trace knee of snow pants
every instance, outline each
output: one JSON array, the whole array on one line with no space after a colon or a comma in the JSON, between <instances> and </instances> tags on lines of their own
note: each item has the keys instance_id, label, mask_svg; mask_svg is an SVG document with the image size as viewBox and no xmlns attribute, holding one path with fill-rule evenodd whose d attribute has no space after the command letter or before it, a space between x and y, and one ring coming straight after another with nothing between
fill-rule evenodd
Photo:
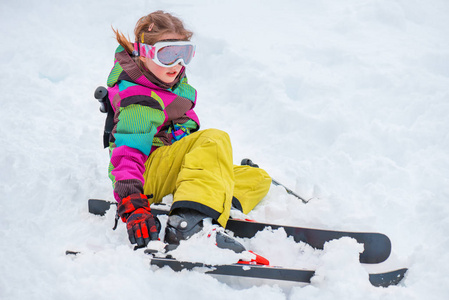
<instances>
[{"instance_id":1,"label":"knee of snow pants","mask_svg":"<svg viewBox=\"0 0 449 300\"><path fill-rule=\"evenodd\" d=\"M270 187L265 187L264 183L261 192L250 191L257 188L257 184L249 180L255 173L249 172L238 171L239 183L235 184L235 168L241 168L233 165L231 142L227 133L214 129L210 129L196 132L168 146L164 146L157 149L151 154L146 163L144 177L145 181L144 188L144 194L154 194L153 202L160 202L165 195L174 194L172 209L183 207L195 209L204 213L216 220L225 228L229 216L234 192L237 192L237 197L245 211L251 210L265 195ZM267 174L259 168L260 172Z\"/></svg>"},{"instance_id":2,"label":"knee of snow pants","mask_svg":"<svg viewBox=\"0 0 449 300\"><path fill-rule=\"evenodd\" d=\"M240 209L244 214L248 214L267 194L270 188L272 180L271 178L265 170L248 166L234 166L235 185L233 195L234 196L233 205Z\"/></svg>"}]
</instances>

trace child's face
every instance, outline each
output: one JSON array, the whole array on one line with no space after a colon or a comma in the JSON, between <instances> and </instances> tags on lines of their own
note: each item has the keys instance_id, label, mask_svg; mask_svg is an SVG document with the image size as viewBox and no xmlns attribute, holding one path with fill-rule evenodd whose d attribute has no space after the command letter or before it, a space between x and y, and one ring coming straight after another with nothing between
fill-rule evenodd
<instances>
[{"instance_id":1,"label":"child's face","mask_svg":"<svg viewBox=\"0 0 449 300\"><path fill-rule=\"evenodd\" d=\"M173 82L182 69L181 63L171 67L163 67L158 65L149 58L141 57L147 68L160 80L165 83L169 83ZM183 40L184 36L174 33L168 33L161 36L160 40Z\"/></svg>"}]
</instances>

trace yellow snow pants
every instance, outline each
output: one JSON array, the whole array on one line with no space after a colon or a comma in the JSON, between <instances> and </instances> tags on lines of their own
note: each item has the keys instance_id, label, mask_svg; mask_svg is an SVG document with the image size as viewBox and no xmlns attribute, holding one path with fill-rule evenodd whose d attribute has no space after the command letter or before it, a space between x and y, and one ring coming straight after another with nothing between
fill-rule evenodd
<instances>
[{"instance_id":1,"label":"yellow snow pants","mask_svg":"<svg viewBox=\"0 0 449 300\"><path fill-rule=\"evenodd\" d=\"M144 194L153 194L152 203L161 202L163 197L170 194L174 195L172 210L182 207L195 209L215 219L224 228L229 218L232 203L237 206L246 214L254 208L263 198L267 193L270 187L271 179L263 169L246 166L233 166L232 149L230 139L227 133L216 129L208 129L196 132L185 137L169 146L163 146L155 150L146 161L144 176Z\"/></svg>"}]
</instances>

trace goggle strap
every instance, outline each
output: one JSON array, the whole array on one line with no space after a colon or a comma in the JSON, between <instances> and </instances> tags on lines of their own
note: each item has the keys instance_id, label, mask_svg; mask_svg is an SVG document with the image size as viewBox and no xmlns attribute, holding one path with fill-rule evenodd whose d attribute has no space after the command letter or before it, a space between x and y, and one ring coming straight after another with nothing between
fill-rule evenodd
<instances>
[{"instance_id":1,"label":"goggle strap","mask_svg":"<svg viewBox=\"0 0 449 300\"><path fill-rule=\"evenodd\" d=\"M134 42L134 48L137 49L138 56L142 56L151 58L152 60L155 56L155 47L150 45L140 43L136 42L135 44ZM147 51L148 48L148 53Z\"/></svg>"},{"instance_id":2,"label":"goggle strap","mask_svg":"<svg viewBox=\"0 0 449 300\"><path fill-rule=\"evenodd\" d=\"M137 43L136 41L133 45L134 49L132 53L132 56L137 57L141 56L140 55L140 49L138 41Z\"/></svg>"}]
</instances>

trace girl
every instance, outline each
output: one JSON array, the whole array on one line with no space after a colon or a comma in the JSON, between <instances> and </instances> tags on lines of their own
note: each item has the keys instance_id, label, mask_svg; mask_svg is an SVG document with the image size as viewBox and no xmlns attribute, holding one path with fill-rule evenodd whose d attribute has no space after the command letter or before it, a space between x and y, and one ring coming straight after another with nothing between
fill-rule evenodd
<instances>
[{"instance_id":1,"label":"girl","mask_svg":"<svg viewBox=\"0 0 449 300\"><path fill-rule=\"evenodd\" d=\"M225 228L232 205L246 214L266 195L272 179L262 169L233 165L232 150L229 137L225 132L214 129L199 131L200 122L194 110L197 95L195 89L187 82L186 67L194 56L195 46L190 41L192 35L178 18L162 11L157 11L139 19L135 28L135 43L128 41L122 33L114 30L119 45L115 53L115 62L107 81L109 99L114 110L114 128L109 139L110 158L109 175L113 183L115 197L118 202L118 214L126 224L130 242L144 248L150 240L157 239L161 227L158 219L151 214L150 204L160 202L165 195L173 194L173 202L165 233L165 242L175 247L183 240L202 230L204 218L211 218ZM245 249L239 243L223 234L216 236L218 247L234 249L237 253Z\"/></svg>"}]
</instances>

